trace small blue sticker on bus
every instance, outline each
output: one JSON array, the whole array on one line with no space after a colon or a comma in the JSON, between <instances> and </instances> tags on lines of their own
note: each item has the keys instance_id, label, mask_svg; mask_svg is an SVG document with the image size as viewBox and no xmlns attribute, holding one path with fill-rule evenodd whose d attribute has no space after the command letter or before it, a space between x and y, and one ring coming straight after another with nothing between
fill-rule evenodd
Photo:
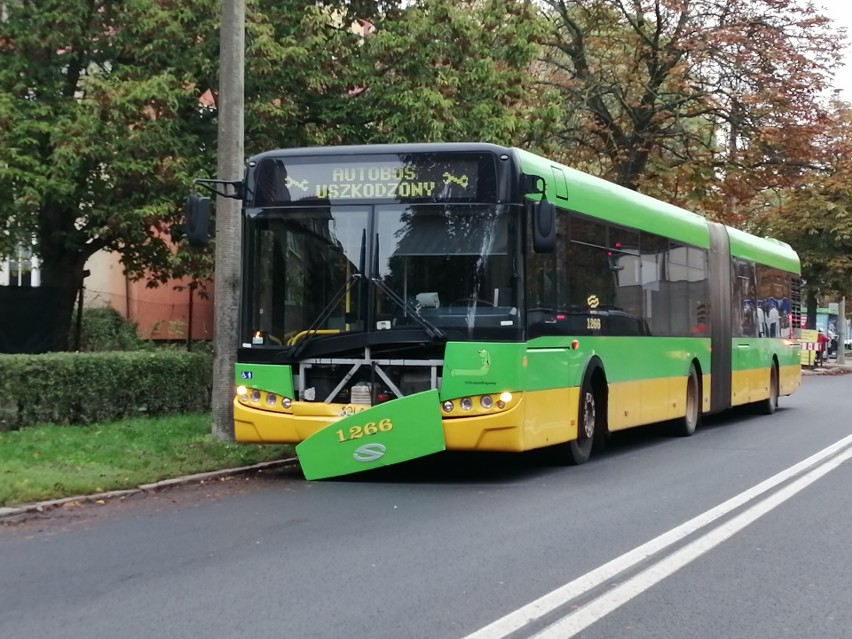
<instances>
[{"instance_id":1,"label":"small blue sticker on bus","mask_svg":"<svg viewBox=\"0 0 852 639\"><path fill-rule=\"evenodd\" d=\"M244 379L252 379L253 375L252 371L242 371L241 374L241 378Z\"/></svg>"}]
</instances>

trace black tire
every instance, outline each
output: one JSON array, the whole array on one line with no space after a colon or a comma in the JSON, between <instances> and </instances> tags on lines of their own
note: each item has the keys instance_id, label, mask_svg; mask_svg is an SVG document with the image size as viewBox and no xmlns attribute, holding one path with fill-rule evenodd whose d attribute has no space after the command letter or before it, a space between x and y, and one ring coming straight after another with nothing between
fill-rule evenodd
<instances>
[{"instance_id":1,"label":"black tire","mask_svg":"<svg viewBox=\"0 0 852 639\"><path fill-rule=\"evenodd\" d=\"M579 400L577 431L577 438L567 444L568 463L572 465L579 465L588 461L594 445L597 426L599 420L598 411L598 402L588 376L581 388Z\"/></svg>"},{"instance_id":2,"label":"black tire","mask_svg":"<svg viewBox=\"0 0 852 639\"><path fill-rule=\"evenodd\" d=\"M773 362L770 374L770 389L768 398L758 403L758 409L761 414L770 415L775 413L777 408L780 391L779 390L779 373L777 365Z\"/></svg>"},{"instance_id":3,"label":"black tire","mask_svg":"<svg viewBox=\"0 0 852 639\"><path fill-rule=\"evenodd\" d=\"M700 421L701 407L701 390L700 381L696 370L694 364L691 364L687 379L686 390L686 407L684 416L676 420L675 425L675 430L678 435L685 437L692 436L695 432Z\"/></svg>"}]
</instances>

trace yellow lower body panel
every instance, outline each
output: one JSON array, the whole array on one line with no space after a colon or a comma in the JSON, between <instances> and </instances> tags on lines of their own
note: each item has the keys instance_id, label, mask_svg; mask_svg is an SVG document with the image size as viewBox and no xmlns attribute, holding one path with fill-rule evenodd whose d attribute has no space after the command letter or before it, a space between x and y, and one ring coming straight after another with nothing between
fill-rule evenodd
<instances>
[{"instance_id":1,"label":"yellow lower body panel","mask_svg":"<svg viewBox=\"0 0 852 639\"><path fill-rule=\"evenodd\" d=\"M798 364L781 367L779 372L780 390L780 395L789 395L799 388L801 381L801 364L797 363Z\"/></svg>"},{"instance_id":2,"label":"yellow lower body panel","mask_svg":"<svg viewBox=\"0 0 852 639\"><path fill-rule=\"evenodd\" d=\"M762 368L732 372L731 406L739 406L768 399L770 394L771 368ZM779 395L785 396L791 394L799 387L801 379L801 369L800 364L781 367L779 373Z\"/></svg>"},{"instance_id":3,"label":"yellow lower body panel","mask_svg":"<svg viewBox=\"0 0 852 639\"><path fill-rule=\"evenodd\" d=\"M761 384L765 374L768 384L769 370L757 369L747 370L733 371L731 382L731 406L739 406L744 405L756 400L752 400L752 388Z\"/></svg>"},{"instance_id":4,"label":"yellow lower body panel","mask_svg":"<svg viewBox=\"0 0 852 639\"><path fill-rule=\"evenodd\" d=\"M247 443L278 443L297 444L342 418L351 407L331 404L294 402L291 413L262 410L244 405L235 399L234 411L235 437L237 441ZM507 410L487 415L442 419L447 450L469 450L518 452L530 448L529 442L530 438L524 428L525 399L522 395L519 402ZM540 423L533 430L546 427ZM564 409L561 414L564 420Z\"/></svg>"},{"instance_id":5,"label":"yellow lower body panel","mask_svg":"<svg viewBox=\"0 0 852 639\"><path fill-rule=\"evenodd\" d=\"M524 410L525 426L524 449L528 450L540 448L577 439L579 390L577 387L525 392L524 397Z\"/></svg>"},{"instance_id":6,"label":"yellow lower body panel","mask_svg":"<svg viewBox=\"0 0 852 639\"><path fill-rule=\"evenodd\" d=\"M610 432L679 418L686 414L687 376L609 384L608 425ZM710 411L710 376L704 374L701 378L702 390L702 401L701 412Z\"/></svg>"},{"instance_id":7,"label":"yellow lower body panel","mask_svg":"<svg viewBox=\"0 0 852 639\"><path fill-rule=\"evenodd\" d=\"M324 427L332 423L339 418L331 415L296 415L262 410L242 405L239 401L234 400L234 422L235 438L238 442L251 443L276 443L297 444Z\"/></svg>"}]
</instances>

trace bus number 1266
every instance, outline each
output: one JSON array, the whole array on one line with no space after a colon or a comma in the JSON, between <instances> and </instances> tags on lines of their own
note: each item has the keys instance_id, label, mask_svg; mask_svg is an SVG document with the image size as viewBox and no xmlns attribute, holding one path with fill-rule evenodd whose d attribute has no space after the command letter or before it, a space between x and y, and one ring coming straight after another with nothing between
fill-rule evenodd
<instances>
[{"instance_id":1,"label":"bus number 1266","mask_svg":"<svg viewBox=\"0 0 852 639\"><path fill-rule=\"evenodd\" d=\"M340 443L353 440L360 439L366 436L374 435L379 432L387 432L393 430L393 425L391 420L386 418L377 423L373 422L369 422L363 426L357 425L353 425L346 432L342 429L336 431L337 436Z\"/></svg>"}]
</instances>

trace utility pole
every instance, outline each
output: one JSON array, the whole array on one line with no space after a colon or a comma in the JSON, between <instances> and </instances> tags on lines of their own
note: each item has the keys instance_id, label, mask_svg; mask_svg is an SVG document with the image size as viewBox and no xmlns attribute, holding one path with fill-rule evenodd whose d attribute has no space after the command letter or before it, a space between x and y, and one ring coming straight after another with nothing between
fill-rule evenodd
<instances>
[{"instance_id":1,"label":"utility pole","mask_svg":"<svg viewBox=\"0 0 852 639\"><path fill-rule=\"evenodd\" d=\"M238 309L240 282L241 213L239 200L218 196L216 202L214 294L214 358L212 400L212 433L215 438L225 440L234 439L233 424L234 368L238 343ZM245 38L245 0L221 0L219 93L217 109L218 131L217 171L219 180L233 181L242 180L244 164L244 64Z\"/></svg>"},{"instance_id":2,"label":"utility pole","mask_svg":"<svg viewBox=\"0 0 852 639\"><path fill-rule=\"evenodd\" d=\"M839 302L837 327L838 337L837 357L836 361L838 365L845 365L845 342L848 337L847 332L847 324L845 308L845 295Z\"/></svg>"}]
</instances>

